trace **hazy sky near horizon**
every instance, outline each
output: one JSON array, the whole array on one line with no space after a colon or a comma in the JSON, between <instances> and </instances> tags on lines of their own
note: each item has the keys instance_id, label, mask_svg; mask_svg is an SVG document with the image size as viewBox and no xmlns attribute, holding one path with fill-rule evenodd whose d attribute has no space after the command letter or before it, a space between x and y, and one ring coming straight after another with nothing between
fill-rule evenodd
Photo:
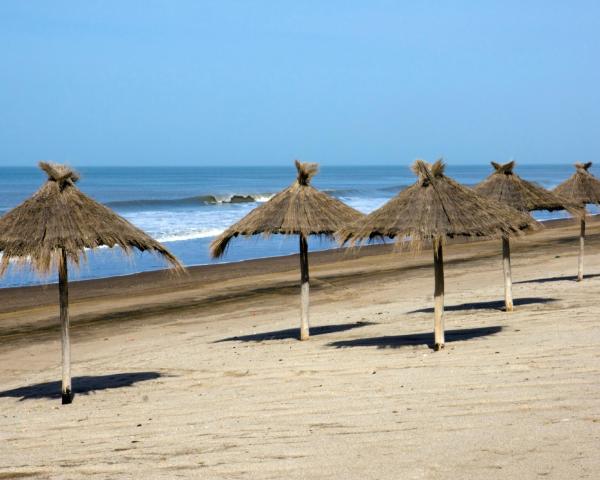
<instances>
[{"instance_id":1,"label":"hazy sky near horizon","mask_svg":"<svg viewBox=\"0 0 600 480\"><path fill-rule=\"evenodd\" d=\"M431 160L443 155L449 163L465 164L514 159L521 163L559 163L594 160L600 149L600 1L524 1L295 1L68 1L6 0L0 3L0 162L5 165L33 165L41 159L80 165L286 165L295 157L324 164L407 164L419 157Z\"/></svg>"}]
</instances>

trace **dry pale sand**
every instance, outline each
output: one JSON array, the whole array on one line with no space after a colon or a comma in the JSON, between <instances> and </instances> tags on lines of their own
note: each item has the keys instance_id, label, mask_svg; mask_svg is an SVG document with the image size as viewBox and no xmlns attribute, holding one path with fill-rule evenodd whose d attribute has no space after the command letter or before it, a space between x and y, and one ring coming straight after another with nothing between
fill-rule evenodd
<instances>
[{"instance_id":1,"label":"dry pale sand","mask_svg":"<svg viewBox=\"0 0 600 480\"><path fill-rule=\"evenodd\" d=\"M573 282L577 252L576 225L560 223L514 245L515 313L501 312L502 283L499 241L451 245L446 252L447 349L436 354L426 345L432 341L432 270L429 250L416 257L379 248L348 256L336 253L310 255L313 266L312 313L313 337L306 343L294 339L299 321L296 258L193 270L192 277L175 281L159 274L74 285L73 323L74 389L80 392L72 405L62 406L55 396L60 376L60 347L56 325L55 287L0 291L0 478L38 478L401 479L600 478L600 413L600 275L592 275L582 283ZM600 274L600 221L590 222L586 271Z\"/></svg>"}]
</instances>

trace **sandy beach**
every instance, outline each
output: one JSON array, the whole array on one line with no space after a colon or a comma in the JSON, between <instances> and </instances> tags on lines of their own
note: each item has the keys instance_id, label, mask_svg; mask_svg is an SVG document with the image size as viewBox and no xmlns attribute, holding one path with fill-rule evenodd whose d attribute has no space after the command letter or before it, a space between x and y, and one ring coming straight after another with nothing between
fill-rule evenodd
<instances>
[{"instance_id":1,"label":"sandy beach","mask_svg":"<svg viewBox=\"0 0 600 480\"><path fill-rule=\"evenodd\" d=\"M430 249L417 254L394 252L392 246L374 246L351 252L331 251L311 254L311 340L299 343L298 256L192 268L188 276L177 278L162 272L73 283L71 293L74 404L60 405L60 344L56 285L0 290L0 479L43 478L368 479L416 479L597 478L600 467L600 306L600 218L588 221L585 282L575 283L579 225L573 221L548 222L548 229L513 242L514 313L504 313L500 242L452 243L446 250L446 350L431 350L433 274Z\"/></svg>"}]
</instances>

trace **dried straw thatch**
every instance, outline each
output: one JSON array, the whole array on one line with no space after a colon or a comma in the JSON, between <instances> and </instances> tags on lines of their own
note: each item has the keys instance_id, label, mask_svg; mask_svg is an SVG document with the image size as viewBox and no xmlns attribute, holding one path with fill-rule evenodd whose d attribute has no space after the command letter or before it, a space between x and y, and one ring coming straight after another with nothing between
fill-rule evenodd
<instances>
[{"instance_id":1,"label":"dried straw thatch","mask_svg":"<svg viewBox=\"0 0 600 480\"><path fill-rule=\"evenodd\" d=\"M522 230L536 228L538 224L530 216L502 204L486 199L444 175L445 164L440 160L430 165L418 159L413 166L413 170L419 177L417 182L404 190L383 206L359 221L342 228L338 233L341 243L355 243L379 237L389 237L396 238L399 244L409 244L418 250L424 242L432 241L434 254L435 283L434 334L436 350L444 347L443 306L444 287L443 264L443 245L446 238L462 237L500 237L520 234Z\"/></svg>"},{"instance_id":2,"label":"dried straw thatch","mask_svg":"<svg viewBox=\"0 0 600 480\"><path fill-rule=\"evenodd\" d=\"M409 244L417 251L423 243L437 238L472 237L500 237L504 235L517 235L520 231L536 224L530 217L498 203L486 199L448 177L444 173L445 165L440 159L431 166L420 159L413 164L413 171L420 177L415 184L405 189L379 209L372 212L359 222L347 225L337 232L342 243L354 243L379 237L396 238L400 244Z\"/></svg>"},{"instance_id":3,"label":"dried straw thatch","mask_svg":"<svg viewBox=\"0 0 600 480\"><path fill-rule=\"evenodd\" d=\"M175 268L182 269L180 263L166 248L139 229L109 209L82 193L75 185L79 178L78 174L66 166L42 162L38 165L48 174L48 180L33 196L0 218L0 250L3 254L0 264L0 274L5 271L11 259L24 263L29 261L39 273L49 273L53 267L57 266L62 250L73 264L79 264L80 258L85 257L85 250L103 246L113 247L117 245L129 253L133 248L143 251L156 252Z\"/></svg>"},{"instance_id":4,"label":"dried straw thatch","mask_svg":"<svg viewBox=\"0 0 600 480\"><path fill-rule=\"evenodd\" d=\"M338 200L310 186L310 180L318 172L318 165L313 163L301 163L296 160L297 176L296 181L262 205L256 208L214 240L211 245L211 253L213 257L219 257L223 255L232 239L239 236L282 234L286 235L297 234L300 238L301 279L302 286L301 318L301 339L308 339L308 262L306 238L310 235L320 235L331 236L344 225L363 217L361 213Z\"/></svg>"},{"instance_id":5,"label":"dried straw thatch","mask_svg":"<svg viewBox=\"0 0 600 480\"><path fill-rule=\"evenodd\" d=\"M274 196L268 201L253 210L239 221L231 226L211 243L211 253L213 257L221 257L225 252L231 239L240 235L245 236L250 236L258 234L296 234L305 236L314 235L323 235L330 236L344 225L363 216L361 213L310 185L310 180L318 172L318 165L314 163L304 163L294 161L298 172L297 179L290 186Z\"/></svg>"},{"instance_id":6,"label":"dried straw thatch","mask_svg":"<svg viewBox=\"0 0 600 480\"><path fill-rule=\"evenodd\" d=\"M555 194L532 182L526 181L513 172L516 162L512 161L505 164L499 164L495 162L490 162L495 171L473 188L477 193L488 198L508 205L520 211L527 212L538 210L556 211L561 210L567 210L576 215L581 215L578 207L567 199ZM513 311L512 282L512 276L510 262L510 242L508 237L503 237L503 263L505 283L505 303L506 311Z\"/></svg>"},{"instance_id":7,"label":"dried straw thatch","mask_svg":"<svg viewBox=\"0 0 600 480\"><path fill-rule=\"evenodd\" d=\"M518 210L526 212L537 210L554 211L568 209L572 210L576 207L568 201L534 183L523 179L514 172L515 162L512 161L505 164L491 163L494 168L494 172L473 188L477 193L489 199L504 203Z\"/></svg>"},{"instance_id":8,"label":"dried straw thatch","mask_svg":"<svg viewBox=\"0 0 600 480\"><path fill-rule=\"evenodd\" d=\"M62 332L63 377L62 394L62 403L70 403L72 399L70 365L69 321L68 308L68 261L78 265L81 257L85 258L85 250L103 246L119 246L129 253L133 249L153 252L160 255L177 270L184 270L178 260L163 246L114 212L85 195L75 185L79 178L78 174L66 166L41 162L40 166L48 176L47 182L30 198L0 218L0 250L2 257L0 264L0 274L5 272L11 260L15 260L19 263L30 263L38 272L48 273L56 266L59 274L60 317Z\"/></svg>"},{"instance_id":9,"label":"dried straw thatch","mask_svg":"<svg viewBox=\"0 0 600 480\"><path fill-rule=\"evenodd\" d=\"M568 179L559 185L554 189L554 193L574 203L583 207L588 204L600 204L600 180L590 173L589 169L592 165L591 161L586 163L575 163L576 172Z\"/></svg>"},{"instance_id":10,"label":"dried straw thatch","mask_svg":"<svg viewBox=\"0 0 600 480\"><path fill-rule=\"evenodd\" d=\"M593 162L583 163L575 163L576 171L569 179L559 185L553 190L556 194L584 208L588 204L600 204L600 181L588 171ZM578 262L578 270L577 281L583 280L583 266L585 235L586 222L583 214L580 219L580 248Z\"/></svg>"}]
</instances>

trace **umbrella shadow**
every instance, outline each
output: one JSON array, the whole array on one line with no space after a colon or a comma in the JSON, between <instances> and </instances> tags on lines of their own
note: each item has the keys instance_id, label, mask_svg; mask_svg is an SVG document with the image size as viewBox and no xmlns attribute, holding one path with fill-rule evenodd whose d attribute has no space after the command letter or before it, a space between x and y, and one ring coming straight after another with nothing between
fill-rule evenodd
<instances>
[{"instance_id":1,"label":"umbrella shadow","mask_svg":"<svg viewBox=\"0 0 600 480\"><path fill-rule=\"evenodd\" d=\"M444 311L485 310L498 310L503 311L505 308L505 304L503 300L496 301L475 302L444 306ZM521 306L533 304L543 304L557 301L553 298L539 297L525 297L516 299L513 302L514 306ZM434 313L434 308L432 307L425 308L409 311L408 314L419 313Z\"/></svg>"},{"instance_id":2,"label":"umbrella shadow","mask_svg":"<svg viewBox=\"0 0 600 480\"><path fill-rule=\"evenodd\" d=\"M130 386L138 382L151 380L161 377L161 373L150 371L140 372L122 373L98 376L84 376L74 377L72 380L73 391L75 395L80 394L86 395L94 391L126 387ZM20 401L31 399L36 399L47 398L52 399L61 397L61 381L53 381L30 385L0 392L0 397L21 397Z\"/></svg>"},{"instance_id":3,"label":"umbrella shadow","mask_svg":"<svg viewBox=\"0 0 600 480\"><path fill-rule=\"evenodd\" d=\"M376 347L380 349L393 348L399 348L409 346L422 345L426 344L429 348L434 349L434 336L432 332L427 333L411 334L392 336L384 336L332 342L326 345L337 348L360 347ZM496 334L502 331L503 326L493 326L489 327L484 327L445 331L445 342L448 343L460 341L466 341L475 338L483 337Z\"/></svg>"},{"instance_id":4,"label":"umbrella shadow","mask_svg":"<svg viewBox=\"0 0 600 480\"><path fill-rule=\"evenodd\" d=\"M248 342L259 342L267 340L297 339L299 336L299 328L288 329L268 332L239 336L235 336L217 340L211 343L231 342L233 341ZM361 322L311 327L310 330L310 336L315 336L345 331L370 325L375 325L377 322L365 322L361 321Z\"/></svg>"},{"instance_id":5,"label":"umbrella shadow","mask_svg":"<svg viewBox=\"0 0 600 480\"><path fill-rule=\"evenodd\" d=\"M515 282L512 284L517 284L540 283L545 283L563 281L577 281L577 276L572 275L570 276L559 276L542 278L538 279L526 280ZM593 278L600 277L600 274L587 274L589 275L584 275L583 279L589 279Z\"/></svg>"}]
</instances>

